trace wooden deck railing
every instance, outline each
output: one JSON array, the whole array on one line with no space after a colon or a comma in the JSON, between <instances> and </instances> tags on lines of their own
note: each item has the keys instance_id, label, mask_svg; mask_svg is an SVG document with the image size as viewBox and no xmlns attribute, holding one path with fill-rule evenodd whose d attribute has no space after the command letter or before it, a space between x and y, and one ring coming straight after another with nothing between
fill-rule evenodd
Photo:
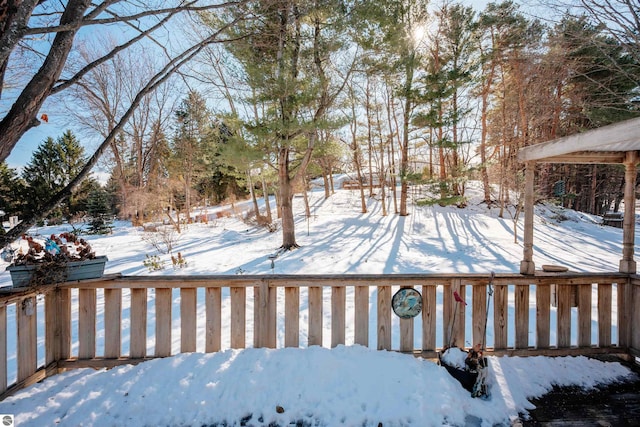
<instances>
[{"instance_id":1,"label":"wooden deck railing","mask_svg":"<svg viewBox=\"0 0 640 427\"><path fill-rule=\"evenodd\" d=\"M269 347L357 344L379 349L409 352L425 357L434 357L441 348L450 344L461 347L485 342L489 354L537 355L589 354L594 352L639 355L640 342L640 299L640 277L615 273L563 273L528 276L498 273L492 283L493 295L488 295L489 276L476 274L421 275L207 276L163 276L108 277L98 280L68 283L38 289L3 291L0 298L0 397L62 370L78 367L108 367L186 352L216 352L226 348ZM423 312L414 319L400 319L391 312L392 294L401 287L414 287L422 293ZM469 303L466 307L452 298L455 290ZM486 327L488 339L482 341Z\"/></svg>"}]
</instances>

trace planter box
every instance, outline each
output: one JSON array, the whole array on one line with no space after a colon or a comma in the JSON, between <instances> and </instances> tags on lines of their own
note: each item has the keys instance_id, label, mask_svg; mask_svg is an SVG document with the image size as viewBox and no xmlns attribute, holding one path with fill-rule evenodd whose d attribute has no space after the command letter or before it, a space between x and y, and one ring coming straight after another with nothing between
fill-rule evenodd
<instances>
[{"instance_id":1,"label":"planter box","mask_svg":"<svg viewBox=\"0 0 640 427\"><path fill-rule=\"evenodd\" d=\"M72 281L102 277L106 261L108 260L106 256L99 256L91 260L75 261L67 263L65 269L49 276L45 270L41 275L40 284L44 284L59 283L67 281ZM10 272L14 287L20 287L29 286L34 275L42 267L48 268L46 265L30 264L32 265L26 265L10 266L5 269Z\"/></svg>"}]
</instances>

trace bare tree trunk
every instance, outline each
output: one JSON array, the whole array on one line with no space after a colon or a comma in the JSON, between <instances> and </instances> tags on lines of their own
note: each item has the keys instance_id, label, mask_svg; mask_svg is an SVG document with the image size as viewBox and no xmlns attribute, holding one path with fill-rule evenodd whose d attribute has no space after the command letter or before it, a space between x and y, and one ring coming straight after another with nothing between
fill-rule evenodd
<instances>
[{"instance_id":1,"label":"bare tree trunk","mask_svg":"<svg viewBox=\"0 0 640 427\"><path fill-rule=\"evenodd\" d=\"M7 158L18 141L28 130L40 124L36 116L62 72L72 47L75 35L79 28L85 12L91 4L91 0L70 0L67 5L60 19L60 26L70 26L69 30L57 32L49 52L42 65L18 97L9 111L0 122L0 135L2 136L0 144L0 163ZM7 61L1 61L4 67ZM31 8L35 7L34 3Z\"/></svg>"},{"instance_id":2,"label":"bare tree trunk","mask_svg":"<svg viewBox=\"0 0 640 427\"><path fill-rule=\"evenodd\" d=\"M351 150L353 158L353 164L356 170L358 186L360 194L361 208L361 213L367 213L367 208L363 185L363 181L361 161L361 152L357 137L357 125L358 127L357 115L355 106L356 100L355 94L352 86L349 86L349 94L351 102L351 107L352 119L350 123L351 139L351 143L348 144Z\"/></svg>"},{"instance_id":3,"label":"bare tree trunk","mask_svg":"<svg viewBox=\"0 0 640 427\"><path fill-rule=\"evenodd\" d=\"M365 112L367 120L367 133L368 155L368 165L369 169L368 173L369 181L369 197L373 197L374 192L373 189L373 161L372 157L373 153L373 146L371 126L371 105L370 96L371 98L370 89L370 79L367 75L367 82L365 96L366 101L365 104Z\"/></svg>"},{"instance_id":4,"label":"bare tree trunk","mask_svg":"<svg viewBox=\"0 0 640 427\"><path fill-rule=\"evenodd\" d=\"M305 207L305 214L307 218L310 218L311 214L309 202L307 185L307 181L306 176L303 180L304 184L303 185L303 196Z\"/></svg>"},{"instance_id":5,"label":"bare tree trunk","mask_svg":"<svg viewBox=\"0 0 640 427\"><path fill-rule=\"evenodd\" d=\"M247 182L249 189L253 205L255 217L258 218L260 217L260 213L258 203L253 184L250 171L246 171L247 177Z\"/></svg>"},{"instance_id":6,"label":"bare tree trunk","mask_svg":"<svg viewBox=\"0 0 640 427\"><path fill-rule=\"evenodd\" d=\"M324 194L325 199L328 199L330 196L330 183L327 175L325 171L323 171L323 175L322 176L323 178Z\"/></svg>"},{"instance_id":7,"label":"bare tree trunk","mask_svg":"<svg viewBox=\"0 0 640 427\"><path fill-rule=\"evenodd\" d=\"M278 157L278 174L279 202L281 214L282 226L282 242L281 249L290 250L299 247L295 238L295 225L293 211L293 188L291 180L289 176L289 149L280 149Z\"/></svg>"},{"instance_id":8,"label":"bare tree trunk","mask_svg":"<svg viewBox=\"0 0 640 427\"><path fill-rule=\"evenodd\" d=\"M266 182L266 180L263 174L262 179L262 184L264 203L265 201L266 215L267 220L270 224L272 221L272 214L271 210L269 193L268 188Z\"/></svg>"}]
</instances>

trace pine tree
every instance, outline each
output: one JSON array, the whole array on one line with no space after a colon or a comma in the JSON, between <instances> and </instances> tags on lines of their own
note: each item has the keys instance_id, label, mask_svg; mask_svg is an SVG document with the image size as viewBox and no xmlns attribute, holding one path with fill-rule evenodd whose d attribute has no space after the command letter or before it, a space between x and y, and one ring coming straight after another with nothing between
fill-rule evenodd
<instances>
[{"instance_id":1,"label":"pine tree","mask_svg":"<svg viewBox=\"0 0 640 427\"><path fill-rule=\"evenodd\" d=\"M53 195L66 186L79 172L86 162L83 148L73 133L69 130L56 140L49 137L37 148L29 162L22 172L22 176L27 186L26 190L27 202L26 210L28 214L39 212L41 206ZM52 217L60 217L77 213L76 207L86 195L82 193L82 187L71 196L73 200L64 202L57 211L53 213Z\"/></svg>"},{"instance_id":2,"label":"pine tree","mask_svg":"<svg viewBox=\"0 0 640 427\"><path fill-rule=\"evenodd\" d=\"M94 234L106 234L111 232L112 226L112 213L109 204L109 197L107 191L99 187L90 193L87 199L87 212L90 217L89 229L89 233Z\"/></svg>"},{"instance_id":3,"label":"pine tree","mask_svg":"<svg viewBox=\"0 0 640 427\"><path fill-rule=\"evenodd\" d=\"M0 210L4 212L6 216L21 216L24 205L24 197L23 197L25 185L23 180L18 175L16 170L7 166L6 162L2 162L0 165ZM4 220L6 218L0 218L0 221Z\"/></svg>"}]
</instances>

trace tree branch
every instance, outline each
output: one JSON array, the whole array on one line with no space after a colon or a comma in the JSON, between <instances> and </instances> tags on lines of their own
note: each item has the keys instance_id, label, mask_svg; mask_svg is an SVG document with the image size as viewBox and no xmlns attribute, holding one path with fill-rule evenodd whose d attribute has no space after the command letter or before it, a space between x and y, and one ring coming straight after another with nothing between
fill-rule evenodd
<instances>
[{"instance_id":1,"label":"tree branch","mask_svg":"<svg viewBox=\"0 0 640 427\"><path fill-rule=\"evenodd\" d=\"M209 44L226 42L231 40L219 40L218 37L229 27L235 24L243 18L239 17L220 29L214 34L202 41L192 46L174 58L152 77L144 88L139 91L130 106L100 145L77 176L71 180L67 186L61 190L45 203L40 212L25 219L5 234L0 236L0 246L3 246L17 239L40 219L50 213L56 206L69 197L88 175L97 162L124 127L144 98L151 93L159 86L166 81L183 66L199 54L201 50Z\"/></svg>"}]
</instances>

